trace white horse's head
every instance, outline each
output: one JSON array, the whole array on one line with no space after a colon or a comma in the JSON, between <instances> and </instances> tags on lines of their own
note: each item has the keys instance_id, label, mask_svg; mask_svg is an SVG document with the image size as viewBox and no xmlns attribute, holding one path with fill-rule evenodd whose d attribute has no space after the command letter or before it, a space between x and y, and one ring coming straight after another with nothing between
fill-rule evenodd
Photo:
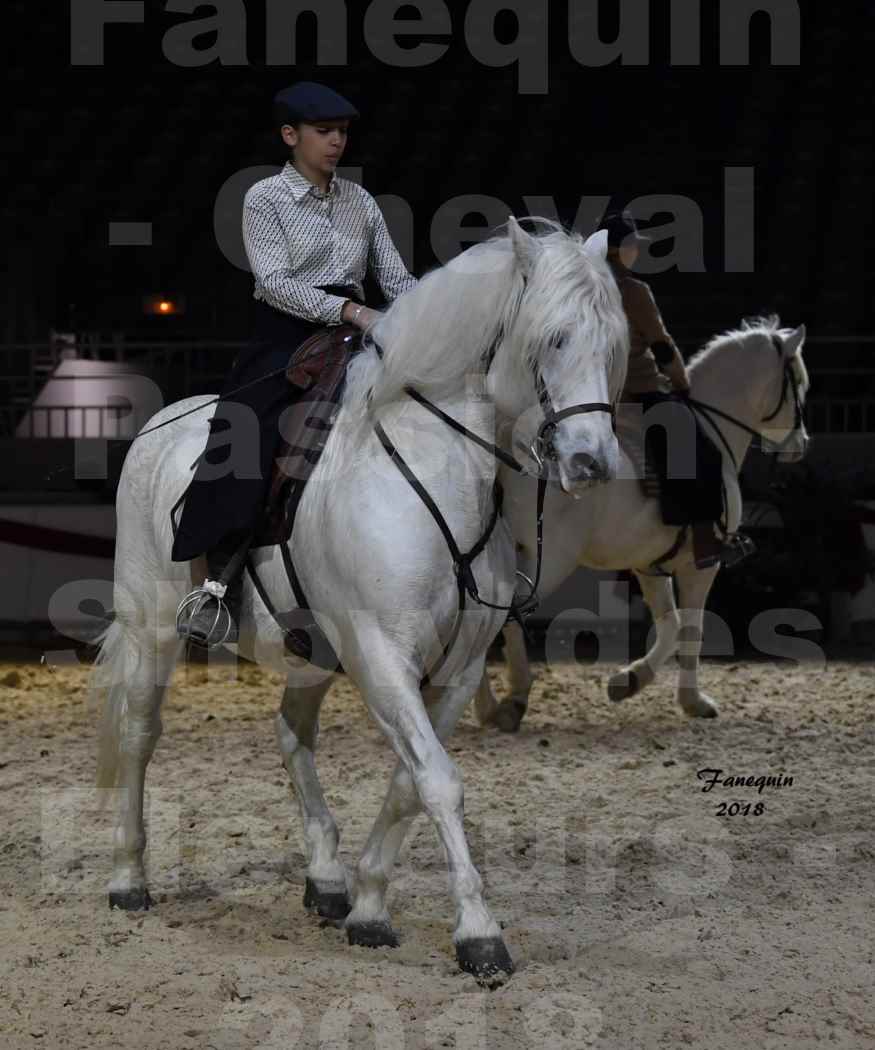
<instances>
[{"instance_id":1,"label":"white horse's head","mask_svg":"<svg viewBox=\"0 0 875 1050\"><path fill-rule=\"evenodd\" d=\"M771 382L765 383L761 440L765 449L775 451L780 462L795 462L801 460L807 452L810 441L805 425L803 412L805 399L810 384L807 370L802 358L802 348L807 334L804 324L794 330L777 328L777 318L774 322L763 335L769 337L779 365Z\"/></svg>"},{"instance_id":2,"label":"white horse's head","mask_svg":"<svg viewBox=\"0 0 875 1050\"><path fill-rule=\"evenodd\" d=\"M695 379L702 371L716 391L736 388L749 410L748 417L764 451L775 453L781 462L796 462L805 456L810 440L805 426L803 410L810 380L801 355L807 330L804 325L794 330L781 328L778 316L744 320L741 328L715 337L687 363Z\"/></svg>"},{"instance_id":3,"label":"white horse's head","mask_svg":"<svg viewBox=\"0 0 875 1050\"><path fill-rule=\"evenodd\" d=\"M620 294L606 261L607 240L604 231L587 240L548 219L528 219L541 229L530 235L511 217L508 226L429 273L396 300L369 333L382 350L382 358L366 355L350 368L344 405L350 408L367 406L368 414L397 401L409 386L428 398L452 400L469 396L472 381L495 409L499 424L513 423L515 449L534 474L545 464L551 476L572 492L615 476L620 458L610 413L621 392L628 358L628 329ZM590 404L604 406L590 411L565 411Z\"/></svg>"},{"instance_id":4,"label":"white horse's head","mask_svg":"<svg viewBox=\"0 0 875 1050\"><path fill-rule=\"evenodd\" d=\"M603 231L586 240L545 219L532 220L547 231L533 237L511 216L505 245L511 290L493 350L487 388L500 414L515 421L513 444L538 469L545 469L571 494L616 476L620 456L611 415L624 383L628 356L628 328L618 288L607 264L607 234Z\"/></svg>"}]
</instances>

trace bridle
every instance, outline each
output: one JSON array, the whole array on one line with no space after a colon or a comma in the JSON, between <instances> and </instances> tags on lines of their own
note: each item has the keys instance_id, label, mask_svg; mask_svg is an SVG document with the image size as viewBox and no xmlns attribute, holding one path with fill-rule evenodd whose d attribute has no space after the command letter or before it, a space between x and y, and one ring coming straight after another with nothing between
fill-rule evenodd
<instances>
[{"instance_id":1,"label":"bridle","mask_svg":"<svg viewBox=\"0 0 875 1050\"><path fill-rule=\"evenodd\" d=\"M739 465L731 448L711 414L717 415L750 434L764 452L781 453L794 435L803 425L804 417L798 382L796 378L790 358L785 361L783 367L783 379L780 397L774 411L762 418L761 422L769 422L777 417L787 400L789 390L792 389L794 408L794 427L783 441L777 442L764 436L761 432L713 405L688 396L682 399L707 419L726 449L738 474ZM784 351L783 344L778 334L772 334L772 343L780 358Z\"/></svg>"},{"instance_id":2,"label":"bridle","mask_svg":"<svg viewBox=\"0 0 875 1050\"><path fill-rule=\"evenodd\" d=\"M792 387L794 404L794 425L790 435L781 442L774 442L769 439L764 439L760 434L760 441L771 445L777 450L783 448L794 432L800 429L803 423L803 410L799 393L799 386L792 365L792 358L784 362L784 371L781 395L775 409L770 415L763 417L763 422L769 422L777 416L784 404L787 398L788 387ZM772 335L772 342L780 356L783 352L783 347L778 336Z\"/></svg>"},{"instance_id":3,"label":"bridle","mask_svg":"<svg viewBox=\"0 0 875 1050\"><path fill-rule=\"evenodd\" d=\"M557 461L558 455L554 441L557 428L562 421L575 415L598 411L610 413L613 432L616 434L616 403L592 402L575 405L556 411L548 390L541 375L536 370L535 377L536 387L544 416L536 435L530 447L529 452L537 466L539 478L547 476L550 470L546 461Z\"/></svg>"},{"instance_id":4,"label":"bridle","mask_svg":"<svg viewBox=\"0 0 875 1050\"><path fill-rule=\"evenodd\" d=\"M516 573L529 587L528 595L505 606L492 603L480 597L471 563L485 548L501 513L503 493L497 477L493 487L493 511L484 533L469 552L462 553L436 503L408 465L379 422L374 423L374 430L384 449L432 515L450 550L458 586L458 609L453 629L438 661L424 676L422 684L426 684L446 660L460 630L467 594L479 605L506 612L524 627L523 618L531 614L540 602L537 593L542 570L544 505L549 474L549 462L559 458L554 441L557 428L562 421L575 415L593 412L606 412L611 416L612 426L616 434L616 404L603 402L582 403L557 411L537 365L533 364L534 382L544 417L528 451L538 468L538 485L536 501L536 570L534 580L520 571ZM407 385L404 389L407 395L451 428L491 454L494 458L519 474L528 473L514 456L476 434L411 387ZM501 326L483 359L484 375L488 375L498 350L506 335ZM377 354L382 358L382 349L374 342Z\"/></svg>"}]
</instances>

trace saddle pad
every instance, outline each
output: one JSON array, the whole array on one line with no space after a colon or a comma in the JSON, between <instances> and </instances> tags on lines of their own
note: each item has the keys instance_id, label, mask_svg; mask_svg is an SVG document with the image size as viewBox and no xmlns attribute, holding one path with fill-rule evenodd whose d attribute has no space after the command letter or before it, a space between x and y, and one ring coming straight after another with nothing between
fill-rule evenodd
<instances>
[{"instance_id":1,"label":"saddle pad","mask_svg":"<svg viewBox=\"0 0 875 1050\"><path fill-rule=\"evenodd\" d=\"M292 355L285 375L290 385L291 410L283 416L284 431L277 450L264 513L253 542L253 547L285 543L291 536L296 512L306 485L317 465L331 432L345 384L346 370L351 357L361 349L362 332L348 323L318 332L303 343Z\"/></svg>"},{"instance_id":2,"label":"saddle pad","mask_svg":"<svg viewBox=\"0 0 875 1050\"><path fill-rule=\"evenodd\" d=\"M647 498L659 499L665 521L666 513L664 482L662 471L646 452L645 433L642 416L637 412L629 414L622 412L622 404L617 416L617 433L620 444L634 465L637 479L643 495ZM696 428L697 460L701 465L706 449L710 449L719 457L720 451L714 440L703 428L698 416L694 416ZM667 523L675 525L680 523L670 518ZM701 475L698 482L702 483Z\"/></svg>"}]
</instances>

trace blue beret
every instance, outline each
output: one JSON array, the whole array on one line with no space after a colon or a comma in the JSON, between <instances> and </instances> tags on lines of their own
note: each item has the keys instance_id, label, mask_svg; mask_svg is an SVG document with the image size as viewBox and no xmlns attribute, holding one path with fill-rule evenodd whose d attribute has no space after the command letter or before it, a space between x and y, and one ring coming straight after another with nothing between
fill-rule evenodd
<instances>
[{"instance_id":1,"label":"blue beret","mask_svg":"<svg viewBox=\"0 0 875 1050\"><path fill-rule=\"evenodd\" d=\"M278 92L274 100L276 118L278 123L287 123L300 121L311 122L336 119L352 119L361 116L355 107L345 98L326 86L313 82L300 82Z\"/></svg>"}]
</instances>

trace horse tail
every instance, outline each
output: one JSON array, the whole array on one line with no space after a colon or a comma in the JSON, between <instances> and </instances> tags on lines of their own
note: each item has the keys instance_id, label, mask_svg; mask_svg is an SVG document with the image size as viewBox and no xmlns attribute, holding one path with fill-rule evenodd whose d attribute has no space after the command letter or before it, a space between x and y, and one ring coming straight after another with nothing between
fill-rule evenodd
<instances>
[{"instance_id":1,"label":"horse tail","mask_svg":"<svg viewBox=\"0 0 875 1050\"><path fill-rule=\"evenodd\" d=\"M114 788L117 782L122 746L122 739L128 710L127 693L139 667L141 655L132 631L124 622L116 618L98 636L95 642L101 645L92 669L89 686L89 700L93 710L103 705L100 720L96 785L99 788ZM98 802L101 808L108 798L102 791Z\"/></svg>"}]
</instances>

